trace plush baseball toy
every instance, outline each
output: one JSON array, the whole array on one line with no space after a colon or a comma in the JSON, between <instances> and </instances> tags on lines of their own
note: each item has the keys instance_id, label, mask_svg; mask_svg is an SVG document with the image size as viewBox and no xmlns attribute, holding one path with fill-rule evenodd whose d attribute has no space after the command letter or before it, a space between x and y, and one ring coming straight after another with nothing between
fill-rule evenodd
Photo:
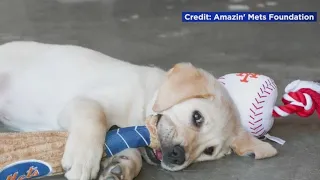
<instances>
[{"instance_id":1,"label":"plush baseball toy","mask_svg":"<svg viewBox=\"0 0 320 180\"><path fill-rule=\"evenodd\" d=\"M64 173L60 163L63 156L64 148L67 140L68 134L67 132L60 132L55 131L51 132L37 132L15 133L0 133L0 180L21 180L55 175ZM146 126L138 126L114 129L108 132L106 136L104 157L110 157L127 148L135 148L148 146L154 149L159 149L160 147L157 133L155 125L157 120L153 115L146 119Z\"/></svg>"},{"instance_id":2,"label":"plush baseball toy","mask_svg":"<svg viewBox=\"0 0 320 180\"><path fill-rule=\"evenodd\" d=\"M285 89L285 93L282 98L284 105L280 106L275 105L277 99L278 93L277 87L274 80L264 75L253 73L232 73L220 77L219 80L226 88L237 107L239 111L242 125L248 132L257 137L265 137L280 144L284 144L286 142L281 139L267 134L272 127L274 122L274 117L284 117L295 113L302 117L307 117L313 114L315 110L320 114L320 86L318 83L310 81L303 81L297 80L290 83Z\"/></svg>"}]
</instances>

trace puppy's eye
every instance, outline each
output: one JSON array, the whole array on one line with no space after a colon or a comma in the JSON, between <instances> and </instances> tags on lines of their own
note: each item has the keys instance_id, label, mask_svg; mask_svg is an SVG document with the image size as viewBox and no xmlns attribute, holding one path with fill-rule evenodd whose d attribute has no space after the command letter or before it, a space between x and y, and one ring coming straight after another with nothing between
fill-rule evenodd
<instances>
[{"instance_id":1,"label":"puppy's eye","mask_svg":"<svg viewBox=\"0 0 320 180\"><path fill-rule=\"evenodd\" d=\"M192 117L193 124L197 127L201 127L201 126L204 121L204 119L200 112L196 110L196 111L193 112Z\"/></svg>"},{"instance_id":2,"label":"puppy's eye","mask_svg":"<svg viewBox=\"0 0 320 180\"><path fill-rule=\"evenodd\" d=\"M204 154L208 155L212 155L214 151L214 147L212 146L210 147L209 147L204 150Z\"/></svg>"}]
</instances>

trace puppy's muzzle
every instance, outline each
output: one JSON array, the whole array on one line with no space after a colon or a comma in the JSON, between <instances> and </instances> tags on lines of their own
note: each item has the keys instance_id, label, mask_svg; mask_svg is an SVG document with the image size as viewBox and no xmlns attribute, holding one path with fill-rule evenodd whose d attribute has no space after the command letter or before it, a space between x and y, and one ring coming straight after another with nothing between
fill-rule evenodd
<instances>
[{"instance_id":1,"label":"puppy's muzzle","mask_svg":"<svg viewBox=\"0 0 320 180\"><path fill-rule=\"evenodd\" d=\"M180 165L184 164L185 160L186 160L185 155L185 151L183 147L179 145L176 145L170 148L164 148L163 151L163 161L166 163L173 165Z\"/></svg>"}]
</instances>

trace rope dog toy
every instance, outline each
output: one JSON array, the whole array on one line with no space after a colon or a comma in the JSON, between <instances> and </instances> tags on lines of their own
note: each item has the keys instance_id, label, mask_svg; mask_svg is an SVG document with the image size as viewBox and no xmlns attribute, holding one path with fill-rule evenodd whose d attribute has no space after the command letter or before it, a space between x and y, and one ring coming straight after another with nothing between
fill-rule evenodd
<instances>
[{"instance_id":1,"label":"rope dog toy","mask_svg":"<svg viewBox=\"0 0 320 180\"><path fill-rule=\"evenodd\" d=\"M62 174L63 170L61 166L61 160L63 156L64 150L68 135L68 132L46 131L47 132L0 133L0 180L21 180ZM153 116L147 119L146 126L138 126L128 127L111 130L106 134L105 149L104 157L110 157L127 148L150 147L154 149L159 149L160 145L158 139L156 128L156 120Z\"/></svg>"},{"instance_id":2,"label":"rope dog toy","mask_svg":"<svg viewBox=\"0 0 320 180\"><path fill-rule=\"evenodd\" d=\"M273 110L272 115L275 117L284 117L288 116L292 114L296 114L301 117L308 117L314 114L315 110L317 112L319 119L320 117L320 84L310 81L304 81L296 80L291 83L286 87L285 91L286 93L282 96L282 101L284 105L280 106L275 106Z\"/></svg>"},{"instance_id":3,"label":"rope dog toy","mask_svg":"<svg viewBox=\"0 0 320 180\"><path fill-rule=\"evenodd\" d=\"M283 145L285 141L277 137L272 136L268 133L272 127L274 122L274 118L285 117L292 114L296 114L301 117L309 117L316 111L320 117L320 84L315 82L296 80L288 84L285 89L285 92L282 98L283 105L275 105L278 94L277 87L273 79L262 74L250 73L233 73L222 76L218 79L222 85L226 88L239 111L242 126L253 135L257 137L264 137Z\"/></svg>"}]
</instances>

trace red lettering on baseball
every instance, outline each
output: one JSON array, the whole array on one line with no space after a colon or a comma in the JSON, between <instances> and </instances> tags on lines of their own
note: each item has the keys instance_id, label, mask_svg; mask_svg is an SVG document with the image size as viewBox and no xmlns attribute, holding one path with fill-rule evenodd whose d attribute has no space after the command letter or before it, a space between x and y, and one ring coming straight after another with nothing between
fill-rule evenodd
<instances>
[{"instance_id":1,"label":"red lettering on baseball","mask_svg":"<svg viewBox=\"0 0 320 180\"><path fill-rule=\"evenodd\" d=\"M242 82L247 83L250 77L251 78L258 78L258 75L260 74L252 73L239 73L235 75L238 76L243 77L243 78L239 80Z\"/></svg>"}]
</instances>

